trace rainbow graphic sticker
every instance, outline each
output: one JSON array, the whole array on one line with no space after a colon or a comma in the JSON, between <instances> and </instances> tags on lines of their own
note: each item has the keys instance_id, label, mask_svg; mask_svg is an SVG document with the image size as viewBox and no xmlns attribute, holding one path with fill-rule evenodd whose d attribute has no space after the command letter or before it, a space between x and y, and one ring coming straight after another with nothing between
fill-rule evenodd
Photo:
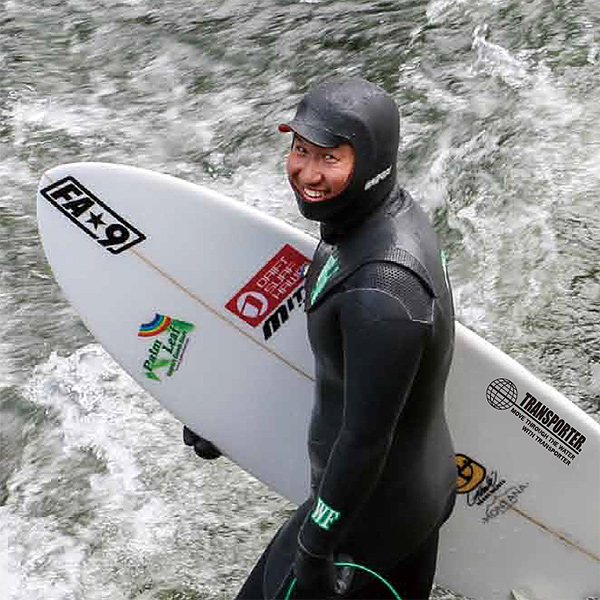
<instances>
[{"instance_id":1,"label":"rainbow graphic sticker","mask_svg":"<svg viewBox=\"0 0 600 600\"><path fill-rule=\"evenodd\" d=\"M146 350L143 365L143 372L147 378L156 381L161 381L161 376L172 377L179 368L181 364L190 340L189 335L196 327L191 323L157 313L152 320L139 326L138 336L144 339L144 345Z\"/></svg>"},{"instance_id":2,"label":"rainbow graphic sticker","mask_svg":"<svg viewBox=\"0 0 600 600\"><path fill-rule=\"evenodd\" d=\"M138 337L150 337L158 335L165 331L169 327L171 323L171 318L167 316L156 313L154 318L151 322L141 325L138 332Z\"/></svg>"}]
</instances>

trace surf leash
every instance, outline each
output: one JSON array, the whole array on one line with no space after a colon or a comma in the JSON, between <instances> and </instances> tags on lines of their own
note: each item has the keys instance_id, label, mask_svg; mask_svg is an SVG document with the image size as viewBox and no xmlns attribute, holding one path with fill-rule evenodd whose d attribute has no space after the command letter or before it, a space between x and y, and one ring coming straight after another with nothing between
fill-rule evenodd
<instances>
[{"instance_id":1,"label":"surf leash","mask_svg":"<svg viewBox=\"0 0 600 600\"><path fill-rule=\"evenodd\" d=\"M366 572L377 579L389 589L393 597L397 600L402 600L402 598L390 583L378 573L364 566L358 564L345 562L338 562L334 564L337 567L348 567ZM284 600L290 600L292 592L296 584L296 578L294 578L291 583Z\"/></svg>"}]
</instances>

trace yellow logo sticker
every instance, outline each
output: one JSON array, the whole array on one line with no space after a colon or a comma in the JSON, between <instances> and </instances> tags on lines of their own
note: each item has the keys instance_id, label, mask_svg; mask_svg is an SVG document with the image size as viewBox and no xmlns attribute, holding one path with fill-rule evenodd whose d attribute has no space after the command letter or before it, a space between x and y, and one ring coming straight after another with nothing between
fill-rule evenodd
<instances>
[{"instance_id":1,"label":"yellow logo sticker","mask_svg":"<svg viewBox=\"0 0 600 600\"><path fill-rule=\"evenodd\" d=\"M455 459L458 471L457 490L459 494L465 494L470 492L473 490L485 479L486 471L485 467L469 457L463 454L456 454Z\"/></svg>"}]
</instances>

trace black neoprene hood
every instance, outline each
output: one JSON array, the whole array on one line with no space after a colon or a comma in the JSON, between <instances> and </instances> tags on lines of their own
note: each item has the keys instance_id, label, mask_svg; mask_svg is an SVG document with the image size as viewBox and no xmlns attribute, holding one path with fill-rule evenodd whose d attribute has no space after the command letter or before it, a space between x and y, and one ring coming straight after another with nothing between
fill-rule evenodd
<instances>
[{"instance_id":1,"label":"black neoprene hood","mask_svg":"<svg viewBox=\"0 0 600 600\"><path fill-rule=\"evenodd\" d=\"M397 156L399 140L399 115L397 105L391 96L380 87L361 78L336 77L327 80L311 88L298 105L296 113L292 120L279 126L280 131L296 133L310 142L323 147L334 147L344 142L351 143L355 153L355 164L353 173L347 186L338 196L321 202L308 202L293 188L301 212L306 218L334 225L352 222L367 214L387 196L395 185Z\"/></svg>"}]
</instances>

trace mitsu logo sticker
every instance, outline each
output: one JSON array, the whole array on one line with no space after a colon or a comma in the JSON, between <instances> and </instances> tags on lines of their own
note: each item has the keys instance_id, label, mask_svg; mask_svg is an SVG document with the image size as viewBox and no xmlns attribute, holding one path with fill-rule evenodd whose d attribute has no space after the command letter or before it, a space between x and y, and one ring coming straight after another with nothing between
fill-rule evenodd
<instances>
[{"instance_id":1,"label":"mitsu logo sticker","mask_svg":"<svg viewBox=\"0 0 600 600\"><path fill-rule=\"evenodd\" d=\"M161 376L171 377L179 369L185 354L189 341L189 333L195 329L194 325L188 322L176 319L157 313L152 321L140 325L138 332L138 337L152 340L147 350L146 358L143 364L144 375L149 379L161 381Z\"/></svg>"}]
</instances>

